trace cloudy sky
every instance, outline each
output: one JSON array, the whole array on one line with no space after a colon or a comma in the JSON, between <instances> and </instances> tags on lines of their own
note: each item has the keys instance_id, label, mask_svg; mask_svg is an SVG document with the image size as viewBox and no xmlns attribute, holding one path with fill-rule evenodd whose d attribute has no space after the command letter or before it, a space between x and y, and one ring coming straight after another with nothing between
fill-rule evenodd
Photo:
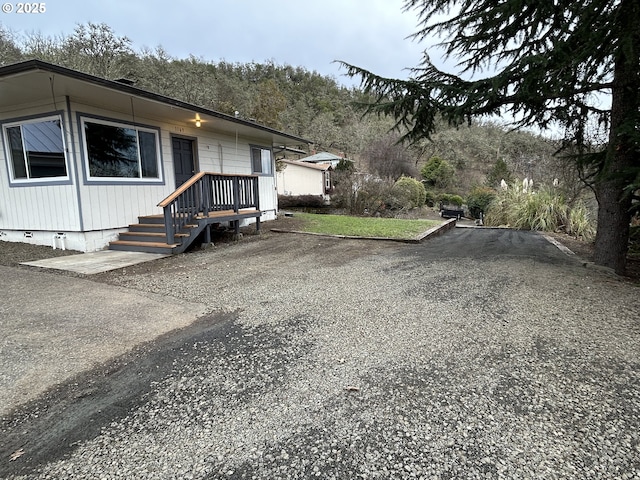
<instances>
[{"instance_id":1,"label":"cloudy sky","mask_svg":"<svg viewBox=\"0 0 640 480\"><path fill-rule=\"evenodd\" d=\"M208 61L224 60L233 63L261 62L272 60L278 64L289 64L334 77L340 84L353 85L354 81L347 78L343 69L333 62L337 59L362 67L384 76L399 78L408 78L407 67L417 66L427 45L419 44L406 38L417 29L417 19L414 12L403 12L403 0L194 0L49 0L44 3L45 13L18 13L19 2L1 0L0 24L17 34L40 32L48 36L71 34L78 23L107 23L120 36L127 36L132 42L134 49L162 47L172 56L182 58L191 54Z\"/></svg>"}]
</instances>

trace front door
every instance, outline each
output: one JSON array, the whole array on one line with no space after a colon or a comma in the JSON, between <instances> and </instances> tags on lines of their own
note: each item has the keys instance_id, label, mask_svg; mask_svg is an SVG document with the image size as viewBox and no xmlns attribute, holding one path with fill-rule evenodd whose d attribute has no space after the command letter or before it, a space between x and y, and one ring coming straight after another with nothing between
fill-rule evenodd
<instances>
[{"instance_id":1,"label":"front door","mask_svg":"<svg viewBox=\"0 0 640 480\"><path fill-rule=\"evenodd\" d=\"M172 139L173 156L176 185L177 188L191 178L195 173L194 141L189 139L174 137Z\"/></svg>"}]
</instances>

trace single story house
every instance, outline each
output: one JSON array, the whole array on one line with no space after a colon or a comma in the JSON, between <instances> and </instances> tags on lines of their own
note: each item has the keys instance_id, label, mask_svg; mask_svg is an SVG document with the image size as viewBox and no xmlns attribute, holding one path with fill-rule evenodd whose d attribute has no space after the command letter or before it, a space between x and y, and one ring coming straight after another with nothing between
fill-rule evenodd
<instances>
[{"instance_id":1,"label":"single story house","mask_svg":"<svg viewBox=\"0 0 640 480\"><path fill-rule=\"evenodd\" d=\"M283 168L277 172L277 187L278 195L290 195L294 196L303 195L307 195L322 196L326 202L330 199L330 194L333 188L331 175L333 170L332 164L317 164L283 159L279 160Z\"/></svg>"},{"instance_id":2,"label":"single story house","mask_svg":"<svg viewBox=\"0 0 640 480\"><path fill-rule=\"evenodd\" d=\"M111 245L115 248L149 251L137 245L143 241L156 245L156 251L183 251L187 240L216 222L238 225L276 218L277 210L274 146L299 148L309 146L307 140L261 125L141 89L126 82L108 80L37 60L0 67L0 224L0 240L58 246L85 252L99 250ZM134 238L121 238L131 232Z\"/></svg>"}]
</instances>

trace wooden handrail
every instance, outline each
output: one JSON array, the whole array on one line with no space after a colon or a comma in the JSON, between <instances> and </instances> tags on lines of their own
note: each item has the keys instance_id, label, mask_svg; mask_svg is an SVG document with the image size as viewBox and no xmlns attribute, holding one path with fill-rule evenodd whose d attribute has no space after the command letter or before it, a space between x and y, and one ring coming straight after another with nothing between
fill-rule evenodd
<instances>
[{"instance_id":1,"label":"wooden handrail","mask_svg":"<svg viewBox=\"0 0 640 480\"><path fill-rule=\"evenodd\" d=\"M170 195L160 202L157 206L163 208L167 206L172 202L185 191L194 184L200 179L206 175L206 172L201 172L193 176Z\"/></svg>"},{"instance_id":2,"label":"wooden handrail","mask_svg":"<svg viewBox=\"0 0 640 480\"><path fill-rule=\"evenodd\" d=\"M171 194L160 202L157 206L163 208L167 206L172 202L185 191L194 184L200 179L206 175L211 175L231 177L241 176L244 177L259 177L255 174L233 174L225 173L203 172L199 172L193 176L176 190Z\"/></svg>"},{"instance_id":3,"label":"wooden handrail","mask_svg":"<svg viewBox=\"0 0 640 480\"><path fill-rule=\"evenodd\" d=\"M175 235L183 231L186 225L193 223L195 219L208 218L211 212L221 210L232 210L238 216L241 208L254 208L259 211L259 175L227 174L222 174L206 172L200 172L192 177L174 192L158 204L163 210L166 237L167 243L172 244L175 240ZM236 228L240 225L236 219ZM196 222L200 225L200 219Z\"/></svg>"}]
</instances>

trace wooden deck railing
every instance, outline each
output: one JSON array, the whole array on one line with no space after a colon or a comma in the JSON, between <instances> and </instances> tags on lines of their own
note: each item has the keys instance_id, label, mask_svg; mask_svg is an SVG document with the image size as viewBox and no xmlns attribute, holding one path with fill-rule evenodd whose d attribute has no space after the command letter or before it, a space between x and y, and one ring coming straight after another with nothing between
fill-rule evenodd
<instances>
[{"instance_id":1,"label":"wooden deck railing","mask_svg":"<svg viewBox=\"0 0 640 480\"><path fill-rule=\"evenodd\" d=\"M167 243L171 244L175 242L175 236L199 218L206 217L212 212L232 210L237 214L243 209L253 208L259 211L259 192L257 175L241 175L200 172L183 184L173 193L157 205L163 209Z\"/></svg>"}]
</instances>

